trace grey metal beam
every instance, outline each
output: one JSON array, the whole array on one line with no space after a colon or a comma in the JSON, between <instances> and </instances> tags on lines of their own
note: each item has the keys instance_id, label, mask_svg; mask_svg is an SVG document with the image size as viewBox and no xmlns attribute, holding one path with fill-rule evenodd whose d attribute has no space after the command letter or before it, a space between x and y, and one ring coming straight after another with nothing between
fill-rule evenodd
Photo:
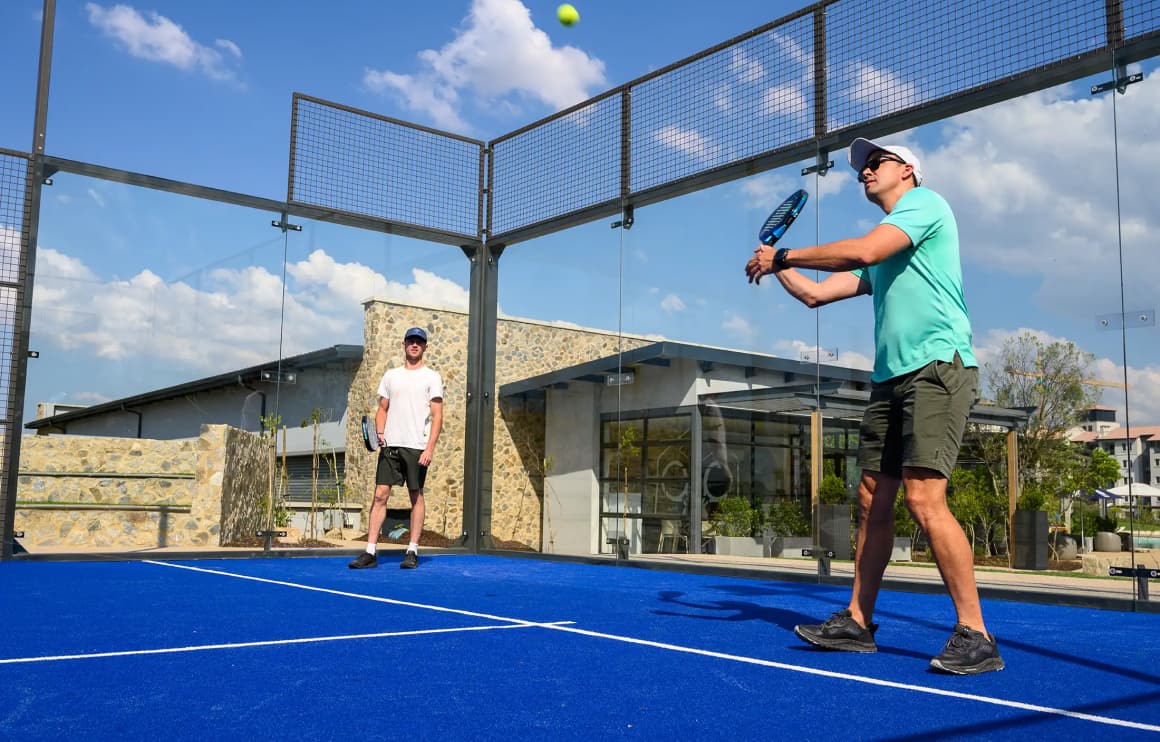
<instances>
[{"instance_id":1,"label":"grey metal beam","mask_svg":"<svg viewBox=\"0 0 1160 742\"><path fill-rule=\"evenodd\" d=\"M494 419L497 408L495 367L496 363L496 334L498 318L498 261L504 249L503 245L488 245L481 247L463 246L464 251L471 263L470 276L466 384L466 403L463 505L463 545L472 553L495 547L491 530L492 514L492 480Z\"/></svg>"},{"instance_id":2,"label":"grey metal beam","mask_svg":"<svg viewBox=\"0 0 1160 742\"><path fill-rule=\"evenodd\" d=\"M84 162L55 157L45 157L44 161L50 172L62 172L244 207L280 215L285 214L352 227L391 234L448 245L478 244L477 236L460 234L313 205L282 201L210 187Z\"/></svg>"}]
</instances>

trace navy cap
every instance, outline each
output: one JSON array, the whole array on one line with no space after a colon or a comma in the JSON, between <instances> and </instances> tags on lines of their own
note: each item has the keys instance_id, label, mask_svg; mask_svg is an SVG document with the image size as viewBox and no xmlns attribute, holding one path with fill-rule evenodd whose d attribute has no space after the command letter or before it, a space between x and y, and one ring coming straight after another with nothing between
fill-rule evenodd
<instances>
[{"instance_id":1,"label":"navy cap","mask_svg":"<svg viewBox=\"0 0 1160 742\"><path fill-rule=\"evenodd\" d=\"M405 332L404 341L412 337L419 337L425 344L428 339L426 331L419 327L412 327Z\"/></svg>"}]
</instances>

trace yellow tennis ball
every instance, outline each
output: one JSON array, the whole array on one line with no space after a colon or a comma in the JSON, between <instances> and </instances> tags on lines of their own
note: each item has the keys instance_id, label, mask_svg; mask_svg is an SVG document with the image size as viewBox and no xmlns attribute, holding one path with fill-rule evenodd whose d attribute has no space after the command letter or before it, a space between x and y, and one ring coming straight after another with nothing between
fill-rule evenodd
<instances>
[{"instance_id":1,"label":"yellow tennis ball","mask_svg":"<svg viewBox=\"0 0 1160 742\"><path fill-rule=\"evenodd\" d=\"M571 4L564 3L557 7L557 15L559 20L562 25L570 27L579 21L580 15L576 8Z\"/></svg>"}]
</instances>

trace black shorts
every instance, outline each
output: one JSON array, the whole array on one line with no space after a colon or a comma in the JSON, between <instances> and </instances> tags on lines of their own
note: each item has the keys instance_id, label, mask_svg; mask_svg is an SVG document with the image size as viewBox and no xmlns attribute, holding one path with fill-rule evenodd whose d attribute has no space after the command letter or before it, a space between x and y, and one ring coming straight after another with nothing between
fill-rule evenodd
<instances>
[{"instance_id":1,"label":"black shorts","mask_svg":"<svg viewBox=\"0 0 1160 742\"><path fill-rule=\"evenodd\" d=\"M417 449L398 447L385 447L380 450L376 472L376 485L395 486L406 485L409 491L421 491L424 485L428 467L419 464L419 457L422 451Z\"/></svg>"},{"instance_id":2,"label":"black shorts","mask_svg":"<svg viewBox=\"0 0 1160 742\"><path fill-rule=\"evenodd\" d=\"M978 396L978 368L964 366L957 352L952 362L934 361L913 372L873 385L870 400L860 427L858 463L863 470L880 472L901 479L903 466L935 470L948 479L955 465L969 413Z\"/></svg>"}]
</instances>

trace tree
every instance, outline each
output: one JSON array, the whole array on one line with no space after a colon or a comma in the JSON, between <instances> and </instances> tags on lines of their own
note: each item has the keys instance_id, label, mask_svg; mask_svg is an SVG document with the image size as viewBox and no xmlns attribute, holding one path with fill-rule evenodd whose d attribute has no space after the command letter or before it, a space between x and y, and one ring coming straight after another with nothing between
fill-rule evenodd
<instances>
[{"instance_id":1,"label":"tree","mask_svg":"<svg viewBox=\"0 0 1160 742\"><path fill-rule=\"evenodd\" d=\"M1089 369L1094 357L1069 341L1047 342L1027 331L1016 337L1008 338L994 363L987 363L982 370L982 386L997 406L1029 410L1028 425L1018 433L1019 455L1018 472L1021 495L1020 508L1058 510L1059 497L1069 495L1086 459L1081 448L1068 441L1067 431L1080 423L1085 412L1098 401L1099 393L1089 382ZM969 437L968 447L976 450L989 472L996 492L1006 493L1007 444L1005 435L975 426Z\"/></svg>"}]
</instances>

